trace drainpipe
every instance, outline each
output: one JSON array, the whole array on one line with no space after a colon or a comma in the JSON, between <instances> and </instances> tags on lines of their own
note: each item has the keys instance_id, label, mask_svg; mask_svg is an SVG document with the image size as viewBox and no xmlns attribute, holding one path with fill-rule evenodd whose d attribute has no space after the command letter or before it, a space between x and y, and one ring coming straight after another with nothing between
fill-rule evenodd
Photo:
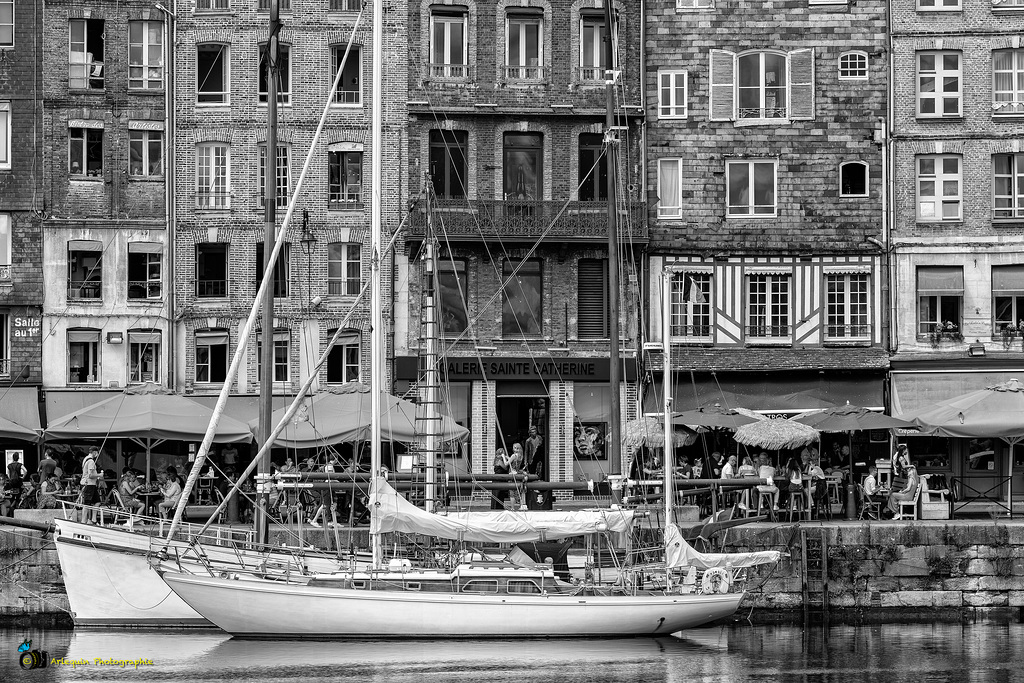
<instances>
[{"instance_id":1,"label":"drainpipe","mask_svg":"<svg viewBox=\"0 0 1024 683\"><path fill-rule=\"evenodd\" d=\"M175 184L175 140L174 105L176 101L176 82L174 68L174 52L176 41L176 14L158 3L154 6L165 14L164 31L165 65L165 156L164 160L165 176L165 210L167 250L168 258L164 273L167 284L166 295L168 299L167 310L167 366L168 386L177 392L180 388L177 373L176 339L177 335L175 298L176 294L176 281L174 268L176 263L176 230L174 192ZM173 3L176 11L177 0Z\"/></svg>"}]
</instances>

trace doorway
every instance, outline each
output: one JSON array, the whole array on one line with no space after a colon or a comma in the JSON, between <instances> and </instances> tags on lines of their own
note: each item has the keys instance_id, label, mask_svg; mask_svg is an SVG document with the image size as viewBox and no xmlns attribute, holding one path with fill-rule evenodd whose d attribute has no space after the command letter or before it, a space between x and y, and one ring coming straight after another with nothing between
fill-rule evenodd
<instances>
[{"instance_id":1,"label":"doorway","mask_svg":"<svg viewBox=\"0 0 1024 683\"><path fill-rule=\"evenodd\" d=\"M496 447L504 448L508 454L512 452L513 444L518 443L523 447L524 453L528 450L527 443L531 427L535 427L542 442L535 460L542 470L542 478L546 478L546 474L549 470L547 433L547 421L549 402L547 396L500 395L496 396L496 412L495 441ZM532 465L528 456L524 468Z\"/></svg>"}]
</instances>

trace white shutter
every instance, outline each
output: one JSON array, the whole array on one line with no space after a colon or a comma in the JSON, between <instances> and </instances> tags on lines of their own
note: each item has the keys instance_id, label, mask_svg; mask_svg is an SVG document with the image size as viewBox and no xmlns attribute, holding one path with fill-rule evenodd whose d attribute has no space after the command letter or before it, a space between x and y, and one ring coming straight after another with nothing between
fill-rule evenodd
<instances>
[{"instance_id":1,"label":"white shutter","mask_svg":"<svg viewBox=\"0 0 1024 683\"><path fill-rule=\"evenodd\" d=\"M789 68L789 119L794 120L810 120L814 118L814 55L813 48L790 51L788 60Z\"/></svg>"},{"instance_id":2,"label":"white shutter","mask_svg":"<svg viewBox=\"0 0 1024 683\"><path fill-rule=\"evenodd\" d=\"M736 54L730 51L720 50L710 50L709 96L709 119L722 121L735 120L735 88Z\"/></svg>"}]
</instances>

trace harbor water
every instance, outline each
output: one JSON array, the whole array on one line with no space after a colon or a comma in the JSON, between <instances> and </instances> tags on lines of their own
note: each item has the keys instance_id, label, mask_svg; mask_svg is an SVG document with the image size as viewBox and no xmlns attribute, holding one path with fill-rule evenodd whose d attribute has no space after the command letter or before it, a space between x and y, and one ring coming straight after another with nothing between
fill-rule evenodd
<instances>
[{"instance_id":1,"label":"harbor water","mask_svg":"<svg viewBox=\"0 0 1024 683\"><path fill-rule=\"evenodd\" d=\"M821 627L739 624L691 630L678 637L606 640L540 639L444 641L269 641L233 639L217 631L59 630L29 629L0 631L0 681L240 681L374 681L393 683L430 681L484 681L494 683L614 681L698 683L704 681L920 681L1020 681L1024 675L1024 624L919 623ZM48 667L25 671L19 664L18 647L28 638L32 649L48 654Z\"/></svg>"}]
</instances>

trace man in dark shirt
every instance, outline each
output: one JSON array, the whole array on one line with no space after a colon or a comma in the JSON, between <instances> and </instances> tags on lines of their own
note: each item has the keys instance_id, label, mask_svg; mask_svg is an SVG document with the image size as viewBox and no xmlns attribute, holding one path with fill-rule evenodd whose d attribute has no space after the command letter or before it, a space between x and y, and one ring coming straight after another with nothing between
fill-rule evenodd
<instances>
[{"instance_id":1,"label":"man in dark shirt","mask_svg":"<svg viewBox=\"0 0 1024 683\"><path fill-rule=\"evenodd\" d=\"M41 481L47 481L54 472L57 466L57 462L53 457L53 452L50 448L45 451L44 459L40 460L38 469Z\"/></svg>"}]
</instances>

